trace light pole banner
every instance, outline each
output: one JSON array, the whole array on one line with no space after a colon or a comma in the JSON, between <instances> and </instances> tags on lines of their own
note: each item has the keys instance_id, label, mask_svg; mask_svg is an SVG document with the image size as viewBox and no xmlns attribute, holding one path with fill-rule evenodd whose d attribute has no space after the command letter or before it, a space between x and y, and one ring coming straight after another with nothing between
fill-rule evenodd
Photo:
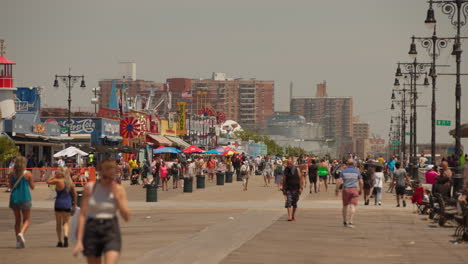
<instances>
[{"instance_id":1,"label":"light pole banner","mask_svg":"<svg viewBox=\"0 0 468 264\"><path fill-rule=\"evenodd\" d=\"M178 107L178 117L177 134L180 135L185 135L187 134L186 125L186 111L187 103L185 102L179 102L177 103Z\"/></svg>"}]
</instances>

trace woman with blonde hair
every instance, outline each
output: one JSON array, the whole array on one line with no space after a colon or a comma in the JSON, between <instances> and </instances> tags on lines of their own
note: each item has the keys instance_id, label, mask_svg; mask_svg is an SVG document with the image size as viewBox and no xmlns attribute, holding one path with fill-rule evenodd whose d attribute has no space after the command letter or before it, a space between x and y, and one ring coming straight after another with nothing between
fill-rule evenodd
<instances>
[{"instance_id":1,"label":"woman with blonde hair","mask_svg":"<svg viewBox=\"0 0 468 264\"><path fill-rule=\"evenodd\" d=\"M124 187L116 182L117 166L115 160L108 159L101 162L99 166L99 172L100 176L99 181L89 183L85 186L78 223L77 238L77 242L72 254L76 256L81 251L87 258L87 263L101 263L103 256L106 264L112 264L117 263L120 255L121 247L121 234L117 216L117 210L125 221L129 221L130 213L127 197Z\"/></svg>"},{"instance_id":2,"label":"woman with blonde hair","mask_svg":"<svg viewBox=\"0 0 468 264\"><path fill-rule=\"evenodd\" d=\"M56 219L56 229L58 240L57 247L68 247L69 221L71 213L75 211L77 202L77 195L74 183L72 181L69 168L65 167L61 167L55 172L55 176L47 180L47 184L51 185L55 185L56 194L56 198L54 207ZM63 244L62 241L62 234L63 236Z\"/></svg>"},{"instance_id":3,"label":"woman with blonde hair","mask_svg":"<svg viewBox=\"0 0 468 264\"><path fill-rule=\"evenodd\" d=\"M17 241L16 248L25 248L25 240L24 235L30 224L30 215L32 204L32 199L30 190L33 190L35 186L33 180L31 172L26 170L26 159L22 155L16 158L11 177L9 177L9 189L11 189L9 208L13 209L15 220L15 233Z\"/></svg>"}]
</instances>

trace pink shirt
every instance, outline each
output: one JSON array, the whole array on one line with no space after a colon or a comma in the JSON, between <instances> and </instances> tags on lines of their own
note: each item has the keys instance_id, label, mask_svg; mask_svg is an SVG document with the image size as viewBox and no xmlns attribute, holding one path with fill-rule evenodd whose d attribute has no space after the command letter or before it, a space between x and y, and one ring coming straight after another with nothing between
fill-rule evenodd
<instances>
[{"instance_id":1,"label":"pink shirt","mask_svg":"<svg viewBox=\"0 0 468 264\"><path fill-rule=\"evenodd\" d=\"M168 169L167 166L160 166L160 172L159 170L160 175L158 175L162 178L163 178L167 177L168 173Z\"/></svg>"},{"instance_id":2,"label":"pink shirt","mask_svg":"<svg viewBox=\"0 0 468 264\"><path fill-rule=\"evenodd\" d=\"M425 173L426 180L426 184L435 184L435 179L440 176L438 173L432 170L429 171Z\"/></svg>"}]
</instances>

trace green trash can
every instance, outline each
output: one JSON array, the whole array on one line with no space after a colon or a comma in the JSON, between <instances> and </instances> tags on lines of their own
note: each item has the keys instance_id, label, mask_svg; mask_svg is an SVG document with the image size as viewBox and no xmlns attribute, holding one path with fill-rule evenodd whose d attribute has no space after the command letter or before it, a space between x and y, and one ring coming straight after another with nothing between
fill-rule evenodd
<instances>
[{"instance_id":1,"label":"green trash can","mask_svg":"<svg viewBox=\"0 0 468 264\"><path fill-rule=\"evenodd\" d=\"M145 186L146 188L146 202L157 202L157 185L149 184Z\"/></svg>"},{"instance_id":2,"label":"green trash can","mask_svg":"<svg viewBox=\"0 0 468 264\"><path fill-rule=\"evenodd\" d=\"M85 191L77 191L77 207L81 207L82 200L83 196L83 192Z\"/></svg>"},{"instance_id":3,"label":"green trash can","mask_svg":"<svg viewBox=\"0 0 468 264\"><path fill-rule=\"evenodd\" d=\"M196 188L199 189L204 189L205 187L205 176L203 175L197 175L196 178Z\"/></svg>"},{"instance_id":4,"label":"green trash can","mask_svg":"<svg viewBox=\"0 0 468 264\"><path fill-rule=\"evenodd\" d=\"M226 173L226 183L232 183L233 181L233 172L229 171L227 172Z\"/></svg>"},{"instance_id":5,"label":"green trash can","mask_svg":"<svg viewBox=\"0 0 468 264\"><path fill-rule=\"evenodd\" d=\"M216 184L219 185L224 185L225 179L225 173L220 171L219 170L216 174Z\"/></svg>"},{"instance_id":6,"label":"green trash can","mask_svg":"<svg viewBox=\"0 0 468 264\"><path fill-rule=\"evenodd\" d=\"M191 177L187 177L189 178L184 178L184 185L183 192L186 193L192 193L193 191L193 178Z\"/></svg>"}]
</instances>

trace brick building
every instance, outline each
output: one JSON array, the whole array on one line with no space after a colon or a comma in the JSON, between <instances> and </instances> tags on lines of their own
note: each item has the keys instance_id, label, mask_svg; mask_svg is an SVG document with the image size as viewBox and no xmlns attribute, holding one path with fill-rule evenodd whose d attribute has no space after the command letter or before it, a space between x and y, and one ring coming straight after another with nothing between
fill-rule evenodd
<instances>
[{"instance_id":1,"label":"brick building","mask_svg":"<svg viewBox=\"0 0 468 264\"><path fill-rule=\"evenodd\" d=\"M203 112L204 109L208 109L214 113L221 113L227 120L231 119L237 121L243 128L265 128L269 117L273 115L274 111L274 81L270 81L235 79L227 79L223 73L213 73L213 78L209 79L198 79L176 78L167 79L174 100L178 93L182 94L181 99L189 103L187 109L197 113Z\"/></svg>"},{"instance_id":2,"label":"brick building","mask_svg":"<svg viewBox=\"0 0 468 264\"><path fill-rule=\"evenodd\" d=\"M354 139L365 139L369 138L370 134L370 128L369 123L363 122L354 122L353 125L353 135Z\"/></svg>"},{"instance_id":3,"label":"brick building","mask_svg":"<svg viewBox=\"0 0 468 264\"><path fill-rule=\"evenodd\" d=\"M301 115L305 117L307 122L317 123L320 124L323 129L324 137L328 139L335 139L337 143L337 155L353 152L353 101L352 97L328 97L326 86L326 81L317 85L316 97L295 97L291 98L291 113Z\"/></svg>"}]
</instances>

